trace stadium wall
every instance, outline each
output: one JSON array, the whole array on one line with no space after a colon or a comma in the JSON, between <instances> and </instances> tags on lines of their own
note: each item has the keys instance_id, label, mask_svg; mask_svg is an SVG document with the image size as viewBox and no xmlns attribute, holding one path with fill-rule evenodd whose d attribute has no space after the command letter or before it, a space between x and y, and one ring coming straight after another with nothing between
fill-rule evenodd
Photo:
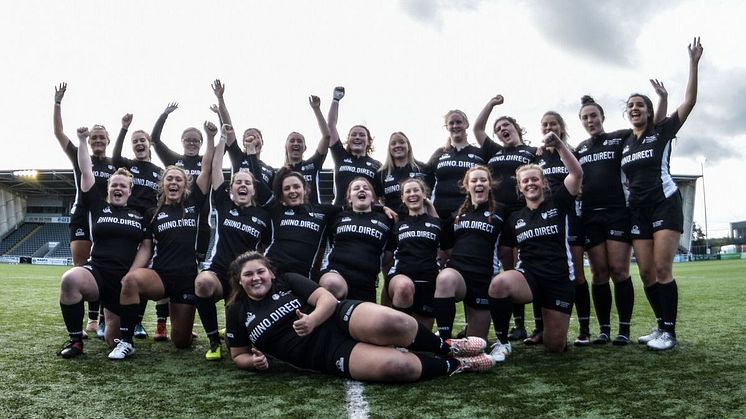
<instances>
[{"instance_id":1,"label":"stadium wall","mask_svg":"<svg viewBox=\"0 0 746 419\"><path fill-rule=\"evenodd\" d=\"M11 192L4 188L0 188L0 237L3 237L22 223L25 217L26 207L26 200L20 196Z\"/></svg>"}]
</instances>

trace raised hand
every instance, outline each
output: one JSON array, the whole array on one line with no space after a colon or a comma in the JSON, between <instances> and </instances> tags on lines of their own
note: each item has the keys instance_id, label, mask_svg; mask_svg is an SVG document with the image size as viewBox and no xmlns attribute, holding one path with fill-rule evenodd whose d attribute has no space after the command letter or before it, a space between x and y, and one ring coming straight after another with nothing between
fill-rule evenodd
<instances>
[{"instance_id":1,"label":"raised hand","mask_svg":"<svg viewBox=\"0 0 746 419\"><path fill-rule=\"evenodd\" d=\"M121 120L123 129L128 129L133 119L133 114L129 113L128 113L124 115Z\"/></svg>"},{"instance_id":2,"label":"raised hand","mask_svg":"<svg viewBox=\"0 0 746 419\"><path fill-rule=\"evenodd\" d=\"M217 133L218 130L216 126L210 121L205 121L204 124L204 129L208 136L214 137Z\"/></svg>"},{"instance_id":3,"label":"raised hand","mask_svg":"<svg viewBox=\"0 0 746 419\"><path fill-rule=\"evenodd\" d=\"M544 137L543 142L544 140L544 146L547 147L555 147L555 148L561 145L562 141L554 132L548 132Z\"/></svg>"},{"instance_id":4,"label":"raised hand","mask_svg":"<svg viewBox=\"0 0 746 419\"><path fill-rule=\"evenodd\" d=\"M172 102L168 104L164 111L164 113L169 114L176 110L178 107L178 103L176 102Z\"/></svg>"},{"instance_id":5,"label":"raised hand","mask_svg":"<svg viewBox=\"0 0 746 419\"><path fill-rule=\"evenodd\" d=\"M224 86L219 79L215 79L215 80L211 85L211 86L216 97L219 99L223 97L225 88L225 84Z\"/></svg>"},{"instance_id":6,"label":"raised hand","mask_svg":"<svg viewBox=\"0 0 746 419\"><path fill-rule=\"evenodd\" d=\"M666 98L668 95L668 93L663 83L657 79L650 79L650 82L654 89L657 95L662 98Z\"/></svg>"},{"instance_id":7,"label":"raised hand","mask_svg":"<svg viewBox=\"0 0 746 419\"><path fill-rule=\"evenodd\" d=\"M268 369L269 365L266 357L263 353L256 349L252 347L253 364L255 369L260 370L264 370Z\"/></svg>"},{"instance_id":8,"label":"raised hand","mask_svg":"<svg viewBox=\"0 0 746 419\"><path fill-rule=\"evenodd\" d=\"M55 102L60 104L62 100L66 91L67 86L66 82L63 82L58 85L60 86L55 86Z\"/></svg>"},{"instance_id":9,"label":"raised hand","mask_svg":"<svg viewBox=\"0 0 746 419\"><path fill-rule=\"evenodd\" d=\"M504 97L501 95L499 94L494 97L490 99L489 104L494 107L500 105L504 103Z\"/></svg>"},{"instance_id":10,"label":"raised hand","mask_svg":"<svg viewBox=\"0 0 746 419\"><path fill-rule=\"evenodd\" d=\"M700 41L700 37L695 37L692 42L688 47L690 59L693 63L697 64L699 61L703 53L703 49L702 45Z\"/></svg>"},{"instance_id":11,"label":"raised hand","mask_svg":"<svg viewBox=\"0 0 746 419\"><path fill-rule=\"evenodd\" d=\"M227 142L232 139L235 139L235 133L231 124L223 124L221 128L221 140Z\"/></svg>"},{"instance_id":12,"label":"raised hand","mask_svg":"<svg viewBox=\"0 0 746 419\"><path fill-rule=\"evenodd\" d=\"M320 107L321 102L319 97L314 95L310 95L312 96L309 96L309 103L313 109L319 109Z\"/></svg>"},{"instance_id":13,"label":"raised hand","mask_svg":"<svg viewBox=\"0 0 746 419\"><path fill-rule=\"evenodd\" d=\"M210 107L210 110L215 113L219 115L219 109L218 105L214 104L213 103Z\"/></svg>"},{"instance_id":14,"label":"raised hand","mask_svg":"<svg viewBox=\"0 0 746 419\"><path fill-rule=\"evenodd\" d=\"M79 139L81 142L85 142L89 136L90 134L88 127L79 127L77 130L77 135Z\"/></svg>"},{"instance_id":15,"label":"raised hand","mask_svg":"<svg viewBox=\"0 0 746 419\"><path fill-rule=\"evenodd\" d=\"M342 99L345 95L345 88L340 86L338 86L334 88L333 97L333 99L338 101Z\"/></svg>"}]
</instances>

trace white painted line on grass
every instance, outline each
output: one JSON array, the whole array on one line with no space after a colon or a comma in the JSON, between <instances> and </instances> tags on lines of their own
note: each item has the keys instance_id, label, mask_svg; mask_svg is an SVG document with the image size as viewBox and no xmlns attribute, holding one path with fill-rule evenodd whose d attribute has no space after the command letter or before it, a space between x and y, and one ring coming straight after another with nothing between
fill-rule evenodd
<instances>
[{"instance_id":1,"label":"white painted line on grass","mask_svg":"<svg viewBox=\"0 0 746 419\"><path fill-rule=\"evenodd\" d=\"M363 395L364 386L361 382L352 380L346 380L345 384L347 408L347 417L351 419L365 419L369 418L369 406Z\"/></svg>"}]
</instances>

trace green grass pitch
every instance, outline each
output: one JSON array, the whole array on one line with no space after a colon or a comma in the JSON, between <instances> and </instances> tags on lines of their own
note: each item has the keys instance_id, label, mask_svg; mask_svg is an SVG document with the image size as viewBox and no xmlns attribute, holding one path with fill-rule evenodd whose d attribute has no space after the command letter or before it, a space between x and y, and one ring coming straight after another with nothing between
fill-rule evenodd
<instances>
[{"instance_id":1,"label":"green grass pitch","mask_svg":"<svg viewBox=\"0 0 746 419\"><path fill-rule=\"evenodd\" d=\"M670 352L654 353L640 345L573 348L561 355L548 355L540 348L516 344L510 360L485 374L465 374L406 385L364 384L364 393L371 417L401 418L480 417L746 417L746 260L731 260L674 264L680 295L678 332L680 345ZM56 356L57 351L67 338L59 309L59 277L65 268L23 265L0 265L0 417L335 417L347 417L345 380L296 370L274 361L267 373L237 371L229 360L213 363L203 360L208 345L198 321L195 330L202 335L190 350L175 350L170 343L156 343L151 339L136 342L137 356L124 362L109 362L105 345L96 339L86 341L85 354L69 361ZM632 329L633 338L647 333L654 322L634 265L636 297ZM152 333L154 326L154 306L151 302L145 317L146 328ZM575 339L577 322L573 317L569 339ZM598 332L597 323L592 319L592 331Z\"/></svg>"}]
</instances>

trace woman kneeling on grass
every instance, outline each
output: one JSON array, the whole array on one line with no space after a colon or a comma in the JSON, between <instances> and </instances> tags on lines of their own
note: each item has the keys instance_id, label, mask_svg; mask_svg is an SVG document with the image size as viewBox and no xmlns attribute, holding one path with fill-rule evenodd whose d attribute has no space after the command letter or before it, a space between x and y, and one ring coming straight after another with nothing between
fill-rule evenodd
<instances>
[{"instance_id":1,"label":"woman kneeling on grass","mask_svg":"<svg viewBox=\"0 0 746 419\"><path fill-rule=\"evenodd\" d=\"M241 255L230 265L232 292L226 313L227 337L232 357L238 368L264 370L269 368L267 354L301 368L364 381L413 381L466 371L487 371L496 364L491 357L483 352L486 345L484 339L473 337L457 340L445 341L434 335L413 318L403 313L373 303L350 300L337 301L330 292L303 276L290 273L277 277L268 259L257 252L249 252ZM397 347L439 354L442 358L400 351Z\"/></svg>"},{"instance_id":2,"label":"woman kneeling on grass","mask_svg":"<svg viewBox=\"0 0 746 419\"><path fill-rule=\"evenodd\" d=\"M514 270L508 270L494 277L489 286L490 309L498 341L490 354L495 358L503 358L511 353L511 347L507 336L513 302L526 304L532 301L541 306L544 328L543 341L548 352L560 352L565 350L571 310L574 300L574 272L566 228L568 215L575 209L575 198L579 192L583 174L582 168L565 143L553 131L545 135L544 146L555 148L568 171L563 183L554 193L550 194L547 181L540 166L532 164L522 166L515 170L519 193L525 197L526 206L510 215L507 221L510 233L515 235L518 246L518 261Z\"/></svg>"}]
</instances>

